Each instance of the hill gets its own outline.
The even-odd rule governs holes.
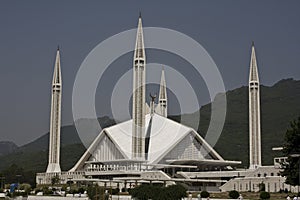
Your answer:
[[[1,161],[0,164],[0,172],[13,164],[20,166],[26,171],[42,172],[46,170],[48,159],[49,137],[49,132],[48,132],[37,139],[23,146],[16,148],[12,153],[0,156]],[[69,125],[61,127],[61,166],[62,170],[69,170],[86,150],[85,146],[82,143],[76,129],[74,125]],[[114,120],[107,117],[102,117],[98,119],[100,126],[104,128],[115,124]],[[94,120],[90,119],[80,119],[79,123],[90,125],[94,123]]]
[[[292,79],[286,79],[280,81],[271,87],[265,86],[261,86],[261,108],[262,138],[263,164],[272,164],[274,155],[271,149],[273,147],[282,145],[285,132],[291,120],[297,118],[300,114],[300,81],[296,81]],[[231,160],[242,160],[242,166],[248,166],[248,156],[249,152],[248,137],[248,87],[245,86],[226,92],[227,100],[227,111],[225,123],[222,133],[217,143],[214,147],[221,155],[224,159]],[[10,154],[0,156],[0,171],[14,163],[24,168],[24,170],[38,172],[43,172],[47,168],[49,132],[29,144],[20,147]],[[61,159],[61,166],[62,170],[67,170],[71,168],[84,152],[85,148],[82,144],[74,125],[61,127],[61,146],[62,150]],[[182,123],[187,125],[200,123],[198,131],[204,138],[210,119],[210,111],[211,103],[201,107],[200,112],[196,112],[191,114],[186,114],[185,119]],[[92,132],[98,131],[93,128],[94,121],[90,119],[81,119],[75,123],[80,123],[85,130],[93,129]],[[115,124],[114,120],[107,117],[98,118],[101,127],[107,127]],[[179,121],[182,116],[170,116],[170,118]],[[195,121],[197,117],[200,113],[200,122]],[[218,94],[214,101],[218,103]]]
[[[14,143],[10,141],[1,141],[0,144],[0,156],[3,155],[9,154],[15,152],[18,148],[18,146]]]
[[[290,121],[296,119],[300,114],[300,82],[292,79],[285,79],[278,82],[274,85],[270,87],[261,85],[260,89],[261,97],[261,125],[262,147],[262,159],[264,165],[272,164],[276,152],[272,152],[272,147],[282,146],[284,136],[287,129],[289,127]],[[233,160],[241,160],[243,167],[248,167],[249,147],[248,116],[248,87],[245,86],[226,92],[227,102],[227,110],[225,123],[220,138],[214,147],[221,155],[224,159]],[[204,137],[210,120],[211,109],[210,111],[211,104],[208,104],[200,108],[200,120],[198,132]],[[192,120],[197,119],[196,115],[199,115],[199,111],[195,113],[186,115],[185,122],[181,122],[187,125],[197,123]],[[173,119],[178,120],[181,116],[172,116]],[[218,102],[218,95],[214,101]]]

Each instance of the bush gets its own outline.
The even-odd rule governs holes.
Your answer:
[[[176,199],[176,200],[180,199],[179,200],[183,198],[184,197],[186,197],[186,193],[187,189],[183,186],[178,184],[177,185],[173,185],[169,186],[165,189],[166,192],[164,193],[170,194],[169,196],[172,200]]]
[[[200,193],[201,197],[202,198],[206,198],[210,196],[210,193],[206,191],[203,191]]]
[[[264,199],[270,199],[270,195],[269,192],[266,192],[264,191],[260,193],[260,199],[266,200]]]
[[[129,192],[132,196],[133,197],[140,200],[146,200],[150,199],[155,200],[179,200],[186,196],[186,189],[181,185],[173,185],[166,187],[157,186],[149,185],[141,185],[134,188]]]
[[[233,199],[237,199],[239,196],[239,192],[235,190],[233,190],[229,192],[229,197]]]
[[[112,189],[112,195],[117,195],[119,192],[119,188],[116,188]]]

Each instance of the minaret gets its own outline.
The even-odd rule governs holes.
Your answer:
[[[167,117],[167,94],[166,85],[164,69],[163,67],[162,71],[160,84],[159,99],[160,114],[165,117]]]
[[[132,132],[133,130],[132,137],[132,158],[137,159],[144,159],[145,155],[145,103],[146,105],[145,96],[145,80],[146,76],[145,72],[146,64],[146,59],[144,47],[143,33],[142,24],[142,20],[141,15],[139,16],[138,25],[135,49],[133,63],[133,102],[132,111],[133,123]]]
[[[46,172],[49,173],[57,172],[61,172],[60,163],[59,165],[60,159],[60,138],[61,116],[61,104],[62,86],[62,82],[60,64],[60,58],[59,47],[57,50],[53,76],[52,87],[51,113],[50,123],[49,146],[49,159],[48,166]]]
[[[249,82],[249,142],[250,148],[249,150],[250,154],[249,167],[250,169],[254,169],[260,166],[261,166],[261,137],[260,114],[260,98],[258,70],[255,52],[254,42],[252,42],[252,49],[250,65]]]

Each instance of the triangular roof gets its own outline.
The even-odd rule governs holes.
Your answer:
[[[211,160],[217,160],[222,162],[224,160],[202,137],[193,129],[162,116],[155,114],[152,115],[148,114],[146,116],[146,130],[147,136],[150,135],[148,142],[148,149],[147,162],[150,164],[157,164],[170,152],[185,138],[190,134],[201,144],[201,152],[206,152],[209,156]],[[86,161],[89,161],[93,153],[103,138],[108,137],[110,141],[114,144],[116,149],[123,155],[123,159],[130,160],[132,151],[132,120],[128,120],[128,121],[103,129],[78,162],[70,171],[74,171],[78,170],[83,167]],[[203,156],[198,158],[199,159],[208,160],[204,154]]]

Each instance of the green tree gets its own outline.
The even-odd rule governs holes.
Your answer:
[[[60,181],[60,179],[58,175],[55,175],[55,176],[51,178],[51,184],[54,185],[58,184]]]
[[[206,198],[210,196],[210,193],[206,191],[202,191],[200,194],[202,198]]]
[[[9,166],[1,172],[1,178],[2,176],[5,180],[5,183],[10,183],[8,184],[15,183],[23,183],[25,182],[30,184],[31,186],[35,187],[35,173],[31,171],[23,171],[25,170],[21,167],[15,164],[13,164]]]
[[[105,192],[103,187],[101,187],[97,185],[89,185],[87,189],[87,193],[90,199],[93,200],[99,199],[103,198],[104,192]]]
[[[270,193],[268,192],[262,191],[260,194],[260,199],[265,200],[270,199]]]
[[[239,192],[235,190],[233,190],[229,192],[229,197],[233,199],[237,199],[239,196]]]
[[[281,174],[281,175],[286,177],[286,183],[295,186],[295,185],[299,185],[299,168],[300,156],[299,158],[300,150],[300,117],[298,117],[298,119],[291,122],[290,126],[287,130],[285,135],[284,142],[283,151],[284,155],[288,157],[286,162],[281,163],[283,170]]]
[[[181,198],[186,197],[186,193],[187,189],[181,185],[179,184],[175,184],[177,185],[173,185],[166,187],[168,188],[163,188],[163,190],[160,194],[159,198],[156,199],[163,199],[178,200],[183,199]]]
[[[130,191],[131,196],[139,200],[146,200],[150,199],[155,200],[179,200],[186,196],[186,189],[181,185],[173,185],[166,187],[156,186],[143,184],[143,185],[138,186]]]

